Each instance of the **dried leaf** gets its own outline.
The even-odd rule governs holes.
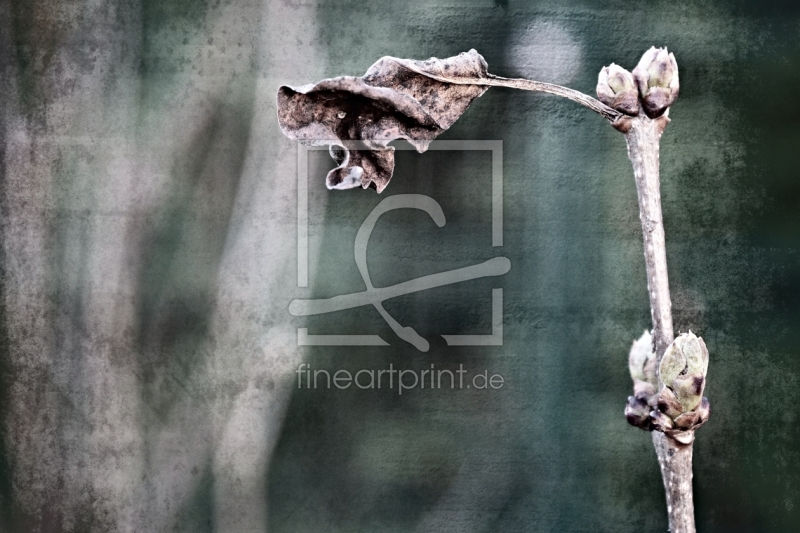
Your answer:
[[[485,60],[474,50],[454,57],[421,61],[385,57],[380,59],[361,77],[343,76],[300,87],[282,86],[278,92],[278,118],[283,133],[294,140],[311,146],[328,145],[341,148],[331,151],[340,165],[328,173],[326,180],[329,189],[342,189],[371,186],[381,193],[392,177],[394,166],[394,148],[387,144],[395,139],[406,139],[420,152],[424,152],[431,141],[447,129],[463,114],[473,101],[487,90],[489,86],[472,84],[489,77]]]

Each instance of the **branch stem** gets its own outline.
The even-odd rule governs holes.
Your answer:
[[[659,164],[659,144],[661,135],[669,120],[666,116],[653,120],[643,116],[631,118],[624,131],[628,148],[628,155],[633,167],[637,190],[642,228],[650,305],[653,327],[653,348],[659,364],[666,349],[674,339],[666,256],[665,237],[661,206]],[[669,527],[670,533],[695,533],[692,481],[692,444],[682,444],[655,430],[652,435],[666,493]],[[659,376],[658,391],[664,387]]]
[[[632,164],[636,183],[643,237],[647,277],[653,329],[654,350],[660,363],[665,350],[674,339],[666,255],[665,238],[661,206],[659,164],[659,143],[662,131],[669,120],[663,117],[655,120],[642,116],[630,119],[630,129],[625,133],[628,149],[628,155]],[[659,382],[659,389],[664,385]]]
[[[692,466],[693,444],[683,445],[659,431],[652,431],[652,438],[659,464],[666,495],[669,529],[670,533],[695,533],[692,479],[693,479]]]

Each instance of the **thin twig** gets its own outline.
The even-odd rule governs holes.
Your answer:
[[[442,76],[421,69],[411,64],[397,62],[401,67],[423,75],[429,78],[446,83],[462,85],[471,85],[504,87],[536,92],[543,92],[563,97],[585,106],[613,123],[624,114],[608,106],[596,99],[579,91],[554,84],[519,78],[507,78],[486,73],[484,77],[474,77]]]
[[[554,84],[518,78],[505,78],[493,75],[489,75],[484,84],[482,79],[480,84],[492,86],[505,87],[537,92],[543,92],[563,97],[578,103],[594,111],[613,123],[617,119],[624,115],[622,113],[604,104],[598,100],[590,96],[575,90]]]

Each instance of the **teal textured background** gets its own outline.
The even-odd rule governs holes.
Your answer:
[[[323,152],[312,153],[309,166],[310,288],[296,288],[296,145],[278,130],[274,97],[279,84],[299,85],[338,75],[361,75],[378,57],[446,57],[475,47],[486,59],[491,73],[560,83],[593,95],[598,70],[613,61],[631,69],[649,46],[666,46],[677,56],[682,88],[661,145],[662,195],[676,332],[691,330],[704,338],[711,353],[708,387],[713,414],[695,444],[695,504],[699,532],[790,532],[800,528],[800,437],[796,422],[800,369],[800,187],[797,176],[800,117],[800,11],[789,4],[744,2],[516,2],[170,1],[5,3],[0,8],[2,110],[2,353],[0,357],[0,528],[4,531],[666,531],[664,492],[649,435],[626,424],[622,411],[631,386],[625,362],[630,344],[650,323],[635,187],[622,136],[590,111],[556,97],[492,88],[440,139],[504,141],[504,247],[491,249],[489,152],[398,152],[395,176],[386,191],[327,191],[323,179],[332,162]],[[367,255],[374,284],[383,286],[505,255],[513,267],[504,277],[445,287],[387,301],[386,310],[432,342],[427,355],[398,340],[372,307],[301,319],[288,315],[288,301],[364,290],[352,256],[353,238],[365,216],[383,197],[403,193],[428,194],[442,204],[448,224],[437,229],[422,212],[391,212],[379,220]],[[506,380],[501,390],[414,390],[403,393],[369,390],[297,390],[294,371],[301,362],[315,369],[454,368],[500,373]],[[478,334],[490,331],[490,288],[504,289],[504,346],[485,348],[446,347],[440,334]],[[391,347],[297,347],[296,328],[315,333],[375,333]]]

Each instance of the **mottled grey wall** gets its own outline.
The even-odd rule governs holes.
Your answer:
[[[713,413],[695,445],[695,493],[699,531],[796,531],[800,524],[800,437],[795,422],[800,372],[800,211],[797,165],[800,9],[744,2],[442,1],[371,3],[348,1],[8,1],[0,3],[0,161],[2,220],[0,334],[0,531],[57,531],[665,531],[663,489],[648,435],[626,424],[621,412],[630,388],[625,361],[630,342],[648,325],[649,315],[634,184],[622,137],[590,111],[552,97],[492,88],[442,138],[504,141],[504,248],[491,249],[487,153],[399,152],[395,177],[381,197],[370,191],[328,192],[323,179],[332,162],[322,153],[312,154],[309,167],[310,288],[296,288],[297,147],[278,131],[274,98],[279,84],[298,85],[341,74],[361,75],[380,56],[445,57],[476,47],[495,74],[532,77],[593,93],[597,70],[613,61],[630,68],[650,45],[667,45],[681,68],[681,95],[662,143],[663,202],[676,329],[703,335],[712,354],[708,388]],[[436,289],[385,303],[388,311],[431,341],[426,355],[399,340],[372,307],[301,319],[288,314],[288,301],[364,290],[352,257],[353,238],[365,215],[388,194],[429,194],[443,206],[448,224],[437,229],[423,213],[390,213],[380,220],[367,255],[373,282],[382,286],[504,255],[513,266],[504,278]],[[452,390],[298,390],[294,371],[303,361],[315,369],[448,368],[488,369],[506,378],[498,391]],[[440,334],[487,332],[491,287],[504,289],[504,346],[486,348],[445,346]],[[377,348],[297,347],[298,327],[313,333],[376,333],[392,345]]]
[[[266,525],[266,469],[288,395],[284,375],[299,356],[285,310],[287,276],[294,270],[293,190],[284,175],[293,172],[294,148],[278,139],[273,102],[277,81],[314,63],[286,48],[285,37],[307,33],[302,23],[284,28],[295,15],[261,2],[56,2],[3,4],[3,291],[3,531],[200,531],[215,526],[224,531],[259,531]],[[314,20],[312,11],[298,18]]]

